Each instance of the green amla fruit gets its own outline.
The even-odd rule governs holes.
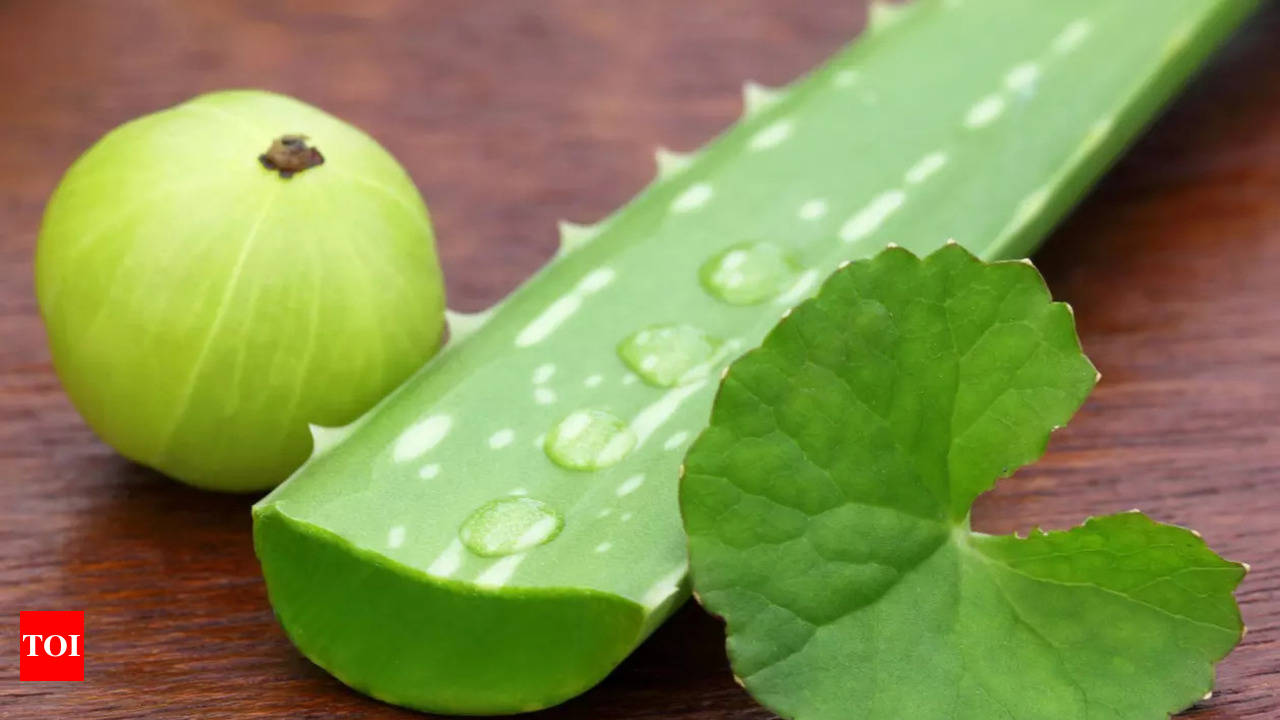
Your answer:
[[[125,124],[105,135],[71,167],[50,199],[39,238],[36,262],[37,292],[56,370],[73,403],[98,435],[126,456],[194,486],[227,491],[261,490],[277,484],[306,459],[311,447],[308,423],[335,425],[353,420],[430,358],[438,348],[443,326],[443,287],[427,210],[408,175],[383,148],[361,131],[309,105],[261,90],[211,93]]]

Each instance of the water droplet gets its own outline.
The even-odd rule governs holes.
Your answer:
[[[544,451],[557,465],[576,470],[593,470],[613,465],[622,459],[635,445],[636,437],[623,421],[610,413],[600,410],[578,410],[565,417],[549,432],[544,443]]]
[[[700,329],[690,325],[667,325],[643,329],[631,335],[618,345],[617,352],[626,365],[649,384],[661,387],[669,387],[704,376],[708,368],[707,363],[719,344]]]
[[[730,247],[708,260],[701,268],[699,273],[702,284],[712,295],[725,302],[736,305],[747,305],[759,303],[776,296],[791,283],[797,269],[781,248],[769,243],[743,243]]]
[[[552,507],[543,502],[527,497],[517,497],[491,501],[474,511],[464,522],[459,531],[459,538],[471,552],[484,557],[495,557],[515,554],[550,541],[559,533],[563,525],[563,519]]]

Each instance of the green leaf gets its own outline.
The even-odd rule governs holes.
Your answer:
[[[1028,262],[983,263],[953,244],[921,259],[899,248],[847,266],[732,367],[717,396],[710,426],[688,452],[680,499],[689,540],[694,587],[705,607],[726,618],[733,669],[754,697],[781,715],[802,720],[872,718],[920,720],[1106,718],[1154,720],[1196,702],[1212,687],[1212,666],[1238,642],[1243,630],[1232,592],[1244,574],[1244,566],[1219,559],[1194,532],[1154,522],[1136,512],[1091,519],[1068,532],[1033,532],[1029,538],[986,535],[969,530],[969,509],[976,496],[1043,453],[1050,431],[1068,421],[1095,383],[1096,372],[1080,349],[1069,307],[1052,301],[1041,277]]]

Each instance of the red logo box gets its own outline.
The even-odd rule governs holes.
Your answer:
[[[20,664],[20,681],[84,681],[84,611],[21,611],[19,644]]]

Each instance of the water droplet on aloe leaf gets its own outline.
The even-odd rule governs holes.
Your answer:
[[[696,379],[706,373],[708,361],[719,343],[698,328],[684,324],[652,327],[638,331],[621,342],[617,349],[619,356],[627,366],[649,384],[661,387],[671,387],[686,381]]]
[[[565,468],[576,470],[593,470],[613,465],[622,459],[636,443],[636,437],[623,421],[610,413],[600,410],[577,410],[564,418],[549,432],[544,442],[544,450],[552,461]]]
[[[734,245],[713,256],[702,265],[699,272],[700,281],[708,292],[724,302],[735,305],[748,305],[760,303],[775,297],[791,284],[797,272],[797,267],[781,248],[771,243],[757,242]]]
[[[484,557],[495,557],[515,554],[550,541],[560,532],[564,522],[561,515],[549,505],[541,501],[526,497],[515,497],[491,501],[474,511],[464,522],[459,530],[459,539],[471,552]]]

